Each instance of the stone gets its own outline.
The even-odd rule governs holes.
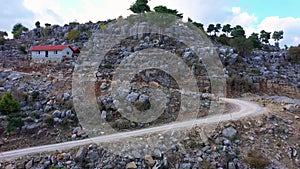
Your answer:
[[[102,83],[100,87],[102,90],[106,89],[108,86],[108,84],[106,83]]]
[[[145,155],[144,160],[145,158],[146,163],[151,166],[152,166],[156,163],[155,162],[152,157],[151,155]]]
[[[192,165],[191,163],[182,163],[181,165],[180,163],[180,168],[185,169],[189,169],[193,166]]]
[[[62,160],[64,158],[63,154],[59,154],[56,156],[58,160]]]
[[[26,169],[30,169],[33,165],[33,160],[28,161],[25,165],[25,167]]]
[[[157,158],[161,158],[162,156],[162,154],[160,150],[159,149],[155,149],[154,152],[154,156]]]
[[[19,79],[23,77],[20,73],[14,73],[12,74],[7,77],[8,79],[13,81]]]
[[[222,131],[223,136],[224,136],[229,139],[232,139],[236,136],[237,132],[233,127],[229,127],[225,129]]]
[[[54,120],[55,123],[62,123],[62,119],[55,117]]]
[[[138,99],[139,95],[138,93],[133,92],[129,94],[126,98],[128,101],[133,103],[134,102]]]
[[[283,122],[289,125],[293,124],[293,121],[288,119],[283,119]]]
[[[141,158],[141,155],[138,150],[133,150],[132,153],[133,157],[136,158]]]
[[[70,99],[71,95],[68,93],[64,93],[62,98],[63,98],[64,101],[66,101]]]
[[[99,155],[98,152],[94,151],[90,153],[89,152],[88,158],[89,156],[90,161],[94,162],[98,160],[99,159]]]
[[[138,101],[139,99],[139,101],[144,103],[149,101],[149,96],[142,94],[141,96],[140,94]]]
[[[57,110],[55,110],[52,114],[54,117],[59,118],[61,117],[61,111]]]
[[[66,117],[71,117],[73,113],[72,114],[72,110],[67,110],[66,113]]]
[[[230,146],[231,145],[231,141],[227,139],[224,139],[223,142],[224,145]]]
[[[102,111],[101,116],[102,119],[105,120],[107,116],[107,112],[106,111]]]
[[[228,169],[236,169],[234,162],[229,162],[228,165]]]
[[[72,132],[73,134],[76,133],[81,130],[81,127],[75,127]]]
[[[14,164],[10,164],[6,166],[5,169],[14,169],[16,168],[12,165]]]
[[[82,147],[77,151],[77,152],[75,156],[75,160],[78,162],[82,162],[84,159],[86,155],[88,150],[86,149],[88,148]]]
[[[32,134],[36,132],[36,131],[40,126],[40,124],[34,124],[26,126],[26,132],[31,133]]]
[[[126,169],[137,169],[137,167],[135,163],[133,162],[128,163],[126,165]]]
[[[286,110],[290,112],[294,112],[295,110],[295,108],[293,104],[287,104],[289,105],[285,105],[283,108],[283,110]]]

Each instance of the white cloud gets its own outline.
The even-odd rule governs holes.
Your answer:
[[[232,13],[235,14],[239,14],[241,10],[240,7],[232,7]]]
[[[100,20],[104,20],[116,18],[121,15],[126,16],[130,14],[130,12],[128,9],[135,0],[124,1],[116,0],[105,1],[85,0],[79,0],[75,2],[71,1],[66,1],[62,2],[51,0],[52,1],[30,0],[23,0],[23,5],[34,13],[34,19],[35,21],[39,20],[41,22],[62,25],[76,20],[81,23],[91,21],[96,22]]]
[[[273,16],[265,18],[259,25],[258,28],[260,30],[264,30],[270,32],[278,31],[282,30],[284,31],[283,40],[280,41],[280,44],[293,45],[295,46],[296,45],[300,44],[300,35],[299,31],[300,25],[300,18],[296,18],[290,17],[281,18],[278,16]]]
[[[59,0],[44,1],[38,0],[22,0],[23,4],[16,0],[5,0],[3,11],[0,11],[0,23],[1,29],[10,32],[13,25],[19,22],[23,23],[26,27],[33,28],[36,21],[40,21],[43,26],[46,23],[57,24],[62,25],[76,20],[81,23],[91,21],[96,22],[100,20],[104,20],[116,18],[120,16],[127,16],[132,13],[128,9],[136,0],[78,0],[74,1],[68,0],[63,1]],[[195,21],[203,23],[205,28],[211,23],[215,24],[220,23],[223,25],[228,23],[233,26],[240,25],[245,29],[247,35],[249,35],[253,32],[260,32],[260,30],[265,30],[271,32],[278,30],[284,30],[284,39],[279,43],[290,45],[298,45],[300,41],[299,29],[300,25],[300,18],[295,18],[289,17],[285,18],[281,18],[277,16],[273,16],[263,19],[261,23],[258,23],[258,17],[254,14],[249,14],[240,7],[233,5],[240,0],[233,0],[229,2],[226,0],[215,0],[211,1],[203,0],[191,0],[187,1],[179,0],[150,0],[149,4],[151,8],[160,5],[168,6],[168,8],[175,9],[184,14],[184,20],[187,20],[187,16],[191,18]]]
[[[205,27],[206,27],[211,23],[215,24],[216,23],[222,23],[223,21],[228,19],[228,16],[230,16],[232,12],[231,13],[232,4],[233,4],[239,0],[231,0],[230,2],[227,0],[215,0],[211,1],[203,0],[191,0],[187,1],[181,0],[151,0],[153,1],[149,1],[149,3],[152,8],[158,5],[164,5],[172,9],[177,9],[179,12],[184,14],[184,18],[190,17],[192,19],[198,22],[204,23]]]
[[[33,22],[38,20],[43,23],[60,24],[65,21],[61,14],[62,9],[60,5],[53,1],[49,1],[31,0],[23,0],[23,3],[24,7],[30,10],[34,13],[34,20],[31,25],[29,26],[33,26],[35,22]]]
[[[231,16],[230,20],[225,21],[224,24],[226,24],[226,22],[230,24],[234,27],[234,26],[239,25],[243,27],[245,31],[247,36],[248,36],[252,33],[257,31],[256,30],[254,27],[255,23],[257,23],[258,18],[254,14],[250,14],[246,12],[242,12],[240,7],[232,7],[232,18]]]

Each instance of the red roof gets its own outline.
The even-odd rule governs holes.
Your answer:
[[[31,48],[30,51],[58,51],[65,50],[63,49],[70,47],[67,45],[56,45],[54,46],[36,46]],[[73,50],[72,47],[71,49]]]
[[[72,48],[75,53],[80,53],[80,50],[78,48],[74,47]]]

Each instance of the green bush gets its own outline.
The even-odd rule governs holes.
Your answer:
[[[12,112],[16,112],[20,111],[21,107],[20,108],[20,103],[9,93],[5,93],[2,97],[0,101],[0,112],[5,115],[7,115]]]
[[[31,93],[32,100],[35,101],[37,98],[38,100],[39,92],[37,91],[35,91]]]
[[[300,63],[300,45],[297,47],[290,47],[288,51],[288,60],[294,63]]]
[[[6,40],[4,37],[0,37],[0,45],[4,45],[5,44]]]
[[[6,120],[8,123],[7,127],[6,125],[6,130],[7,132],[11,132],[15,130],[17,128],[21,128],[24,124],[21,119],[20,117],[14,117],[12,118],[7,118]]]
[[[75,40],[79,39],[80,35],[80,31],[78,30],[72,30],[68,33],[67,38],[70,40]]]
[[[46,27],[43,31],[45,36],[50,36],[52,31],[50,27]]]
[[[249,164],[251,168],[262,169],[263,169],[269,164],[269,160],[260,154],[258,151],[254,150],[250,150],[247,157],[245,158],[245,162]]]
[[[54,116],[53,115],[49,115],[45,117],[44,122],[48,124],[49,126],[53,126],[54,124]]]
[[[19,47],[18,45],[18,50],[24,54],[27,54],[26,47],[21,45]]]

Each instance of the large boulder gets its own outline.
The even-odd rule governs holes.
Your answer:
[[[233,139],[236,135],[237,134],[237,130],[232,127],[229,127],[225,129],[222,131],[223,136],[229,139]]]

